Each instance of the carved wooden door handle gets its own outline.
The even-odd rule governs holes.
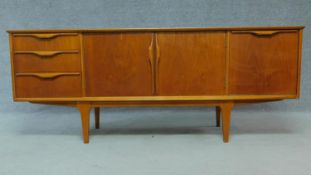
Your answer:
[[[157,64],[159,64],[160,58],[160,49],[158,39],[156,36],[156,60]]]
[[[156,33],[155,38],[156,36],[155,44],[156,42],[156,63],[155,68],[156,66],[155,71],[155,92],[158,93],[159,91],[159,84],[158,86],[159,80],[159,76],[160,60],[160,48],[158,39],[158,35]]]
[[[155,78],[154,80],[155,75],[155,71],[154,56],[154,34],[152,34],[152,37],[150,45],[148,49],[149,51],[149,61],[151,69],[151,74],[152,88],[152,92],[153,94],[157,93],[155,91]]]

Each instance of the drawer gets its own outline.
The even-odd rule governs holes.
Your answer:
[[[40,50],[48,50],[52,51],[57,50],[79,50],[80,48],[80,39],[78,34],[76,33],[46,33],[44,34],[14,34],[13,37],[13,46],[15,51],[20,51],[29,50],[33,51]]]
[[[81,78],[80,73],[17,73],[15,76],[15,92],[16,98],[40,98],[61,97],[81,97],[82,92],[81,83]]]
[[[81,70],[81,61],[79,51],[63,51],[55,52],[51,51],[51,52],[47,51],[35,52],[20,51],[14,53],[14,66],[15,72],[20,72],[18,73],[27,72],[80,72]]]

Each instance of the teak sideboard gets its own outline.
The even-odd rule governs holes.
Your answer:
[[[216,106],[216,125],[220,126],[222,122],[223,138],[224,142],[229,142],[230,118],[231,109],[236,105],[260,102],[266,102],[287,99],[294,99],[299,98],[300,90],[300,78],[303,25],[282,27],[229,27],[207,28],[139,28],[117,29],[75,29],[41,30],[9,30],[13,89],[14,101],[26,101],[34,103],[74,106],[80,110],[84,143],[89,143],[90,110],[95,108],[95,127],[99,129],[99,115],[100,107],[128,106]]]

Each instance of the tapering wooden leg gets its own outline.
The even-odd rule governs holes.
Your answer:
[[[216,109],[216,126],[219,127],[220,127],[220,123],[221,113],[220,107],[217,106]]]
[[[95,109],[95,128],[98,129],[100,128],[100,109],[101,108],[97,107]]]
[[[229,102],[227,103],[225,103],[220,106],[221,110],[222,120],[223,139],[223,140],[225,143],[229,142],[230,127],[230,123],[231,111],[233,107],[233,103]]]
[[[78,104],[78,107],[80,111],[82,124],[82,128],[83,140],[85,144],[89,143],[89,133],[90,117],[91,105],[89,104],[84,103],[82,104]]]

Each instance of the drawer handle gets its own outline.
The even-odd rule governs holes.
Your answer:
[[[232,33],[241,34],[252,34],[258,36],[270,36],[280,33],[287,33],[298,32],[295,30],[280,30],[278,31],[232,31]]]
[[[16,76],[32,76],[43,79],[52,79],[56,78],[60,76],[76,76],[81,74],[79,73],[16,73]]]
[[[78,50],[75,50],[71,51],[16,51],[15,54],[31,54],[43,57],[50,57],[55,56],[61,54],[68,54],[79,53],[79,51]]]
[[[61,36],[74,36],[79,34],[73,33],[59,33],[57,34],[16,34],[13,36],[26,36],[35,38],[40,39],[50,39],[55,38]]]

